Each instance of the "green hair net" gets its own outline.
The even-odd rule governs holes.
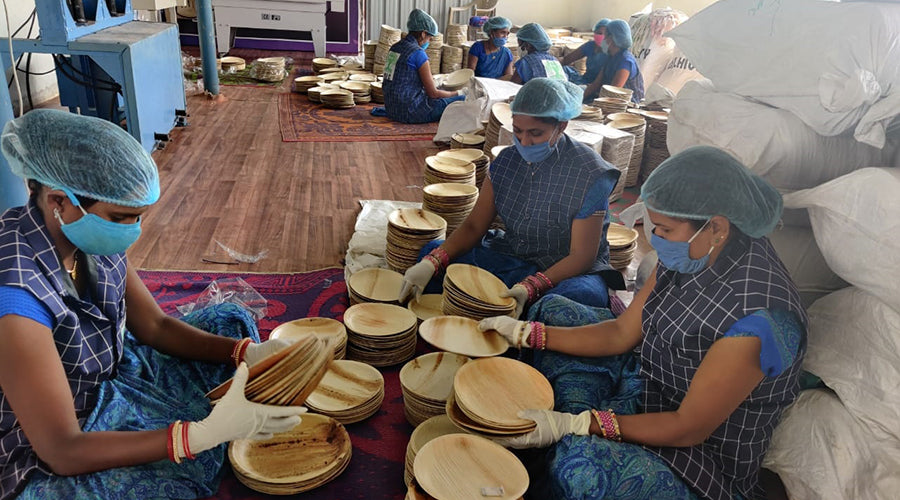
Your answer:
[[[121,206],[140,207],[156,203],[160,194],[158,172],[154,161],[137,140],[117,125],[105,120],[57,110],[37,109],[7,123],[0,136],[0,145],[13,173],[25,179],[32,179],[52,188],[66,188],[78,195]]]
[[[529,23],[520,28],[516,34],[517,40],[531,44],[537,51],[547,51],[553,45],[548,35],[541,25],[536,23]]]
[[[611,37],[616,46],[622,49],[629,49],[633,43],[631,30],[627,22],[618,19],[616,20],[610,21],[606,28],[607,35]]]
[[[599,20],[594,26],[592,31],[595,32],[600,28],[602,27],[606,27],[611,21],[611,20],[607,18],[602,18],[604,19]]]
[[[507,29],[511,28],[512,24],[510,20],[504,17],[498,16],[489,18],[482,27],[483,32],[489,36],[493,30],[498,30]]]
[[[580,115],[582,111],[583,89],[577,85],[566,81],[548,78],[534,78],[522,86],[511,105],[512,114],[517,114],[538,117],[549,117],[561,121],[567,121]]]
[[[705,220],[717,215],[725,217],[744,233],[753,238],[762,237],[773,230],[781,217],[783,205],[782,196],[772,185],[752,172],[731,155],[719,149],[709,146],[696,146],[687,149],[667,159],[653,171],[642,186],[641,195],[648,209],[672,217],[699,220]]]
[[[414,9],[409,15],[407,23],[407,30],[410,32],[423,31],[432,36],[435,36],[439,33],[437,24],[433,18],[426,12],[420,9]]]

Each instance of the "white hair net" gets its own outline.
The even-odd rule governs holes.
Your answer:
[[[580,115],[582,111],[583,89],[577,85],[566,81],[548,78],[534,78],[522,86],[511,105],[511,113],[539,117],[549,117],[561,121],[568,121]]]

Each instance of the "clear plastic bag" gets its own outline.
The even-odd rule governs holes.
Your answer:
[[[226,303],[235,304],[245,309],[258,321],[265,317],[267,312],[267,300],[257,292],[254,288],[241,278],[236,277],[215,280],[204,290],[195,302],[176,307],[182,315],[211,306]]]

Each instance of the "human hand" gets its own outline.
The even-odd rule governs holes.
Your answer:
[[[526,409],[518,412],[519,418],[533,420],[536,424],[536,428],[528,434],[511,438],[499,438],[493,440],[502,446],[519,449],[530,448],[542,448],[547,447],[557,442],[564,436],[569,434],[580,435],[588,435],[591,421],[591,410],[586,410],[578,414],[573,414],[546,410]]]
[[[469,89],[465,87],[456,91],[456,95],[459,96],[467,96],[469,92]]]
[[[423,291],[436,272],[435,265],[427,259],[423,260],[412,266],[404,273],[402,286],[398,300],[402,303],[408,299],[421,297]]]
[[[246,363],[241,363],[235,372],[233,382],[226,394],[215,406],[209,416],[199,422],[191,422],[188,426],[188,446],[193,455],[213,448],[222,443],[245,438],[257,440],[268,439],[274,434],[289,431],[301,423],[301,416],[308,409],[298,406],[273,406],[250,402],[245,397],[244,393],[249,375],[249,371]]]
[[[479,331],[484,332],[491,330],[497,331],[509,344],[511,347],[522,348],[531,348],[528,339],[531,331],[531,327],[530,323],[517,320],[508,316],[496,316],[481,320],[478,324]]]
[[[516,300],[515,318],[519,318],[523,312],[524,308],[528,301],[529,293],[526,287],[521,284],[517,284],[510,288],[504,292],[499,293],[501,297],[511,297]]]
[[[290,346],[292,342],[282,339],[271,339],[261,343],[251,343],[247,345],[243,359],[248,366],[252,366],[263,359]]]

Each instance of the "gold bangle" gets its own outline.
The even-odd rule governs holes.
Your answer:
[[[174,452],[173,454],[174,460],[176,464],[180,464],[182,461],[179,450],[180,450],[180,438],[182,421],[178,420],[174,423],[173,434],[173,448]]]

